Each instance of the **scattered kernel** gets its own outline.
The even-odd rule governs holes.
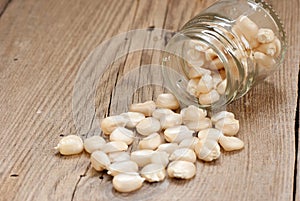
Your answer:
[[[144,181],[151,182],[162,182],[168,173],[169,178],[186,179],[190,179],[194,177],[196,173],[196,166],[197,158],[202,161],[212,161],[220,158],[220,146],[226,151],[241,150],[244,146],[244,142],[236,137],[231,137],[231,135],[236,135],[239,129],[239,122],[235,118],[233,113],[224,111],[214,114],[209,117],[206,110],[192,105],[182,109],[179,113],[172,111],[179,107],[179,103],[175,97],[171,94],[160,94],[156,104],[152,101],[148,101],[131,105],[132,111],[103,119],[101,123],[103,134],[108,135],[104,138],[101,136],[93,136],[85,139],[84,144],[79,136],[71,135],[62,138],[56,148],[63,155],[70,155],[80,153],[84,149],[91,154],[90,158],[91,166],[97,171],[102,171],[107,170],[107,174],[113,176],[113,188],[120,192],[132,192],[142,187]],[[218,86],[227,80],[218,79]],[[137,144],[137,148],[127,149],[133,144]],[[205,74],[201,79],[206,80],[205,76],[212,78],[209,74]],[[214,89],[208,93],[218,93]],[[136,133],[142,134],[137,138]],[[139,139],[139,143],[134,141]]]
[[[71,155],[78,154],[82,152],[84,148],[82,139],[79,136],[75,135],[69,135],[62,138],[54,149],[58,150],[62,155]]]

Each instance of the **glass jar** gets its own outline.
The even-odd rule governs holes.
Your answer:
[[[243,0],[221,0],[204,10],[184,25],[182,29],[169,40],[163,58],[163,73],[166,83],[169,88],[184,105],[195,105],[202,108],[217,107],[223,106],[244,95],[256,84],[263,80],[270,75],[282,65],[286,49],[286,38],[282,23],[272,8],[266,3],[261,1]]]

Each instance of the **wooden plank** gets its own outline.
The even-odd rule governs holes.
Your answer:
[[[295,34],[295,33],[299,33],[300,29],[300,27],[299,26],[295,26],[295,23],[299,25],[300,15],[298,14],[292,14],[295,13],[299,13],[300,9],[299,4],[299,2],[296,2],[296,6],[293,7],[294,12],[289,12],[287,7],[286,9],[281,1],[277,1],[278,7],[284,6],[283,7],[279,12],[284,19],[285,17],[285,24],[286,28],[289,38],[289,57],[287,60],[287,64],[285,65],[296,70],[294,73],[295,77],[298,73],[298,78],[297,82],[298,84],[295,88],[295,92],[297,93],[297,97],[298,101],[299,102],[299,83],[300,55],[300,47],[299,34]],[[298,148],[297,152],[298,158],[295,159],[295,163],[294,178],[294,200],[300,200],[300,173],[299,175],[300,169],[300,154],[299,156],[300,151],[299,142],[300,144],[299,133],[299,122],[300,124],[299,115],[299,103],[298,104],[298,112],[298,118],[299,119],[295,118],[295,126],[296,124],[295,131],[295,137],[296,143],[298,140],[298,145],[295,146],[296,150]],[[296,131],[297,127],[298,125],[298,131],[297,129]]]
[[[53,147],[59,139],[61,134],[76,133],[72,118],[72,95],[73,85],[80,65],[88,54],[102,41],[116,34],[127,30],[132,19],[131,9],[135,7],[136,1],[113,1],[108,4],[104,1],[97,1],[87,4],[85,0],[72,1],[38,1],[14,1],[8,8],[5,15],[0,20],[1,31],[0,35],[1,41],[0,90],[1,132],[1,143],[8,146],[1,146],[0,179],[2,184],[0,188],[1,195],[5,195],[5,200],[70,200],[81,174],[85,172],[89,164],[87,155],[77,156],[67,158],[56,156]]]
[[[295,157],[294,171],[293,186],[293,200],[300,200],[300,178],[299,174],[300,170],[300,160],[299,155],[300,151],[299,144],[299,130],[297,131],[295,126],[298,122],[298,129],[299,127],[299,114],[298,117],[298,121],[296,118],[296,112],[297,99],[299,102],[299,80],[300,58],[300,44],[299,35],[300,27],[294,24],[299,24],[300,16],[299,14],[300,10],[299,1],[295,2],[295,6],[289,5],[289,6],[280,1],[272,1],[275,7],[279,8],[278,12],[285,24],[288,40],[289,47],[287,56],[285,64],[285,72],[281,82],[287,82],[283,80],[286,79],[291,81],[288,85],[281,85],[286,87],[286,97],[283,101],[291,108],[290,118],[288,117],[289,113],[285,112],[286,117],[289,118],[286,122],[290,122],[290,124],[285,124],[285,126],[290,128],[290,132],[283,131],[282,134],[285,135],[288,133],[291,133],[291,138],[295,138],[295,142],[296,144],[298,140],[298,144],[299,145],[295,144],[296,153],[297,151],[298,158]],[[294,97],[295,95],[296,99],[291,99],[288,97]],[[294,129],[294,132],[291,130]]]
[[[0,143],[5,146],[0,147],[1,156],[0,161],[0,194],[5,196],[6,200],[157,200],[233,200],[291,200],[293,191],[294,156],[295,152],[294,123],[297,95],[296,90],[299,61],[298,26],[294,26],[299,20],[298,8],[292,3],[286,4],[278,0],[271,2],[283,18],[289,33],[289,42],[293,45],[288,53],[284,68],[265,82],[255,88],[246,96],[230,105],[228,109],[235,112],[241,123],[241,131],[239,135],[246,143],[245,150],[234,153],[224,153],[219,161],[212,163],[197,163],[197,177],[190,181],[167,180],[157,184],[147,184],[140,190],[131,194],[121,194],[112,190],[111,177],[96,172],[90,168],[87,153],[80,156],[64,157],[56,155],[52,148],[60,138],[59,134],[77,133],[72,118],[72,92],[80,65],[90,52],[101,42],[118,33],[137,28],[146,28],[150,26],[177,30],[189,19],[213,1],[126,1],[112,1],[108,4],[103,1],[91,1],[87,5],[84,0],[68,1],[39,1],[30,0],[26,1],[13,1],[0,21],[0,27],[6,27],[0,31],[0,61],[0,110],[2,118],[0,122]],[[141,51],[129,55],[116,62],[103,76],[99,85],[96,98],[97,111],[94,116],[102,117],[125,107],[112,108],[110,104],[113,100],[110,96],[112,90],[125,74],[140,65],[159,62],[159,54],[154,51]],[[135,93],[132,101],[142,101],[151,99],[164,90],[159,87],[144,87]],[[142,73],[140,79],[154,79]],[[119,96],[113,96],[116,100]]]
[[[270,1],[274,8],[282,18],[287,30],[287,39],[289,46],[284,65],[281,69],[263,83],[254,88],[250,93],[230,106],[230,109],[238,111],[238,117],[241,121],[243,128],[240,135],[248,143],[246,149],[248,153],[243,156],[249,160],[247,167],[245,166],[245,177],[240,177],[233,173],[235,177],[241,180],[247,180],[246,186],[240,186],[240,190],[245,189],[242,195],[248,198],[240,198],[240,200],[250,200],[249,196],[257,200],[293,200],[293,183],[295,154],[295,130],[294,130],[297,95],[297,91],[299,64],[299,60],[300,56],[299,51],[298,35],[299,29],[293,25],[297,23],[299,16],[293,13],[299,13],[299,6],[286,5],[280,1]]]

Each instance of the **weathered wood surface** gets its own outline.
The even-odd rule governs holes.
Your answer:
[[[261,84],[256,87],[244,97],[231,104],[228,109],[235,113],[241,124],[240,138],[244,140],[246,145],[244,150],[232,153],[223,153],[220,159],[212,163],[197,163],[197,176],[189,181],[168,180],[162,183],[146,185],[139,191],[126,195],[115,192],[112,188],[111,177],[96,172],[90,168],[88,155],[65,157],[57,155],[53,148],[59,140],[61,134],[84,132],[81,128],[75,127],[77,114],[73,115],[72,106],[73,93],[77,75],[83,62],[90,52],[102,42],[118,34],[134,29],[145,29],[152,26],[176,31],[189,19],[215,1],[143,0],[113,1],[57,0],[52,1],[42,0],[12,0],[8,6],[1,6],[8,2],[1,0],[0,10],[6,8],[0,18],[0,153],[0,200],[184,200],[230,201],[235,200],[276,200],[281,201],[300,200],[300,177],[295,168],[300,168],[296,161],[298,135],[296,113],[298,94],[298,78],[300,51],[299,0],[293,0],[288,2],[277,0],[270,1],[283,19],[288,33],[289,49],[283,68]],[[122,104],[110,106],[112,102],[117,102],[122,95],[111,92],[126,73],[139,66],[154,63],[159,64],[159,52],[150,50],[145,50],[132,53],[121,58],[105,72],[99,83],[94,83],[97,87],[95,101],[96,108],[90,126],[96,125],[95,121],[109,114],[123,110],[127,106]],[[143,101],[154,98],[163,91],[161,86],[144,86],[133,95],[133,101]],[[145,72],[140,72],[139,80],[156,79]]]
[[[10,1],[8,0],[0,0],[0,16],[1,16],[3,12],[7,7]]]

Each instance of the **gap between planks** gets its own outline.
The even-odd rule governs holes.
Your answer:
[[[297,186],[298,170],[297,172],[298,167],[298,163],[299,159],[298,160],[299,154],[299,120],[300,122],[299,115],[300,111],[299,110],[299,101],[300,83],[300,71],[298,71],[298,81],[297,98],[297,104],[295,118],[295,155],[294,172],[293,190],[293,201],[296,201],[300,199],[298,194],[300,193],[298,192],[297,191]],[[299,64],[299,68],[300,70],[300,66]]]

